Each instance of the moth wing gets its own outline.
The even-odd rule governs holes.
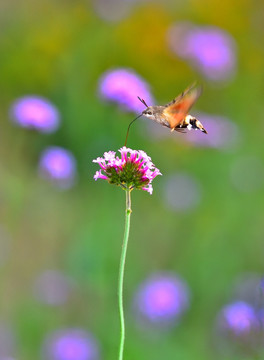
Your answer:
[[[185,117],[188,113],[190,109],[199,97],[201,95],[202,89],[201,87],[196,87],[194,83],[193,85],[192,85],[188,88],[180,95],[174,99],[171,103],[168,104],[164,111],[164,113],[168,120],[171,128],[174,128],[181,123],[181,122]]]
[[[194,83],[187,88],[179,95],[170,102],[163,106],[168,107],[169,107],[169,106],[174,104],[178,102],[185,96],[190,92],[196,87],[196,83]]]

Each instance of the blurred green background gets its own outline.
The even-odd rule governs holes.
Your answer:
[[[263,274],[263,215],[264,187],[263,149],[264,37],[264,3],[250,0],[218,1],[207,0],[149,1],[129,2],[129,8],[121,17],[113,10],[113,19],[106,19],[97,9],[96,1],[11,1],[3,0],[0,5],[0,203],[1,242],[8,248],[1,260],[1,312],[0,323],[11,328],[15,338],[14,358],[24,360],[39,359],[45,335],[56,328],[81,327],[90,331],[100,343],[102,359],[116,359],[119,339],[119,323],[117,303],[117,278],[124,224],[125,192],[101,180],[94,182],[93,176],[98,167],[92,160],[110,150],[117,151],[123,144],[128,124],[135,114],[122,111],[117,105],[102,101],[98,95],[98,81],[103,72],[116,67],[132,68],[150,84],[153,95],[160,105],[169,101],[195,80],[203,83],[203,94],[194,108],[202,112],[225,117],[237,125],[239,140],[236,146],[226,149],[199,146],[174,139],[169,132],[167,137],[155,138],[146,125],[148,120],[142,118],[132,126],[128,144],[131,148],[145,150],[164,176],[155,178],[153,195],[137,191],[132,192],[132,220],[125,279],[125,307],[127,322],[125,359],[221,359],[252,358],[242,354],[223,355],[215,345],[213,331],[216,317],[221,307],[229,301],[236,278],[245,273]],[[236,73],[232,79],[223,83],[210,81],[192,66],[170,50],[166,36],[169,26],[186,20],[200,26],[214,25],[228,32],[235,40],[237,47]],[[173,271],[186,280],[192,292],[191,307],[178,325],[158,338],[137,327],[131,313],[131,302],[136,288],[150,273],[158,271]],[[60,128],[54,134],[42,134],[17,127],[10,121],[9,108],[16,99],[27,94],[37,94],[50,100],[60,111],[62,120]],[[77,161],[78,181],[72,189],[63,192],[38,176],[37,168],[40,152],[50,145],[62,146],[72,151]],[[59,306],[49,306],[37,300],[33,290],[36,279],[42,272],[51,269],[60,271],[74,282],[74,289],[66,302]],[[199,186],[199,200],[196,205],[183,211],[173,209],[166,204],[166,179],[177,173],[189,175]]]

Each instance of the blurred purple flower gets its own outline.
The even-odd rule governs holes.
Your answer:
[[[150,157],[142,150],[133,150],[129,148],[123,147],[118,151],[121,153],[121,159],[115,155],[114,151],[105,152],[103,158],[99,157],[92,162],[98,163],[102,170],[96,171],[94,178],[96,180],[101,179],[108,180],[109,184],[114,184],[120,186],[124,189],[142,189],[152,194],[153,190],[151,183],[156,176],[161,175],[160,171],[153,164]]]
[[[226,306],[221,310],[219,321],[223,330],[228,330],[235,335],[238,336],[247,334],[258,329],[259,323],[254,308],[249,304],[243,301],[237,301]]]
[[[112,101],[117,103],[125,110],[134,112],[138,113],[143,111],[145,107],[138,99],[137,96],[138,96],[144,99],[148,105],[153,105],[153,99],[150,90],[149,85],[137,74],[133,70],[124,68],[121,68],[108,71],[104,73],[99,81],[99,93],[101,97],[105,100]]]
[[[27,96],[20,98],[14,102],[10,110],[11,117],[14,122],[22,127],[28,128],[37,130],[44,133],[51,133],[57,130],[59,126],[60,122],[60,116],[58,111],[56,107],[47,100],[41,97],[35,96]]]
[[[33,291],[36,298],[42,303],[53,306],[63,305],[68,299],[71,293],[72,289],[72,282],[68,279],[66,275],[58,271],[52,270],[46,270],[40,274],[37,278],[35,282]]]
[[[264,184],[264,170],[263,161],[261,158],[254,155],[246,155],[241,157],[237,157],[231,166],[230,177],[232,183],[235,188],[241,192],[250,193],[262,189]]]
[[[6,324],[4,323],[0,323],[0,359],[3,360],[13,359],[14,353],[15,353],[16,343],[14,334],[10,327]]]
[[[90,333],[82,329],[74,328],[70,328],[56,331],[50,334],[45,341],[44,346],[43,353],[45,360],[97,360],[100,358],[99,353],[99,348],[97,342]]]
[[[164,186],[163,185],[164,200],[166,204],[171,210],[183,212],[183,211],[187,212],[195,208],[200,203],[202,195],[201,187],[199,182],[195,178],[188,174],[184,173],[176,173],[169,176],[166,176]]]
[[[196,114],[196,116],[202,123],[208,132],[209,136],[205,136],[201,132],[197,131],[188,132],[184,137],[186,140],[191,142],[198,146],[206,147],[210,147],[222,149],[228,149],[234,147],[238,143],[239,139],[239,131],[237,125],[225,117],[207,114]]]
[[[229,78],[233,75],[236,67],[237,58],[236,53],[236,44],[233,38],[226,31],[214,26],[195,26],[190,23],[181,23],[170,27],[168,34],[168,39],[170,47],[176,54],[185,59],[191,61],[208,79],[215,81],[225,80]]]
[[[251,273],[245,273],[240,275],[232,286],[233,299],[236,299],[222,308],[217,317],[215,339],[220,351],[231,352],[238,352],[242,354],[248,354],[249,358],[253,358],[258,357],[259,352],[263,351],[264,343],[264,329],[262,321],[263,311],[263,295],[261,289],[261,278],[259,274]]]
[[[134,301],[135,309],[141,319],[153,324],[168,324],[177,322],[181,316],[189,307],[190,295],[189,289],[186,283],[179,277],[170,273],[159,273],[151,276],[145,281],[140,286],[136,293]]]
[[[10,235],[5,228],[1,225],[0,226],[0,266],[1,266],[5,265],[9,258],[9,256],[11,252],[11,242],[12,240]]]
[[[167,131],[165,127],[162,127],[158,124],[154,122],[141,122],[143,133],[148,132],[148,135],[157,141],[161,141],[164,139],[173,139],[179,143],[190,143],[197,147],[214,148],[225,151],[231,150],[238,147],[243,139],[241,133],[240,129],[236,123],[223,116],[197,112],[191,114],[200,120],[208,132],[208,136],[205,136],[201,131],[189,131],[185,134],[173,133]]]
[[[232,285],[232,294],[233,298],[238,299],[252,305],[256,308],[262,305],[262,299],[263,301],[262,292],[262,280],[260,274],[252,272],[246,272],[240,274],[235,280]]]
[[[260,294],[263,295],[264,295],[264,278],[263,276],[260,280],[258,285],[259,285]]]
[[[129,0],[94,0],[92,1],[95,11],[99,17],[106,21],[113,22],[119,21],[123,19],[128,16],[132,6],[133,1]]]
[[[42,152],[39,164],[39,169],[40,175],[44,178],[51,180],[62,189],[66,189],[70,187],[74,184],[76,173],[76,162],[74,157],[71,152],[62,148],[53,146],[55,147],[50,147]]]

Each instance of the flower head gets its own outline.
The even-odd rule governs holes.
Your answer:
[[[149,322],[155,324],[164,324],[174,322],[178,320],[182,314],[186,311],[189,306],[190,293],[187,284],[179,277],[174,274],[162,273],[153,275],[140,285],[135,297],[135,307],[140,316]]]
[[[111,184],[120,185],[124,190],[141,189],[147,191],[152,194],[153,189],[151,184],[153,179],[158,175],[161,175],[160,171],[153,164],[150,157],[142,150],[134,150],[124,147],[119,150],[121,158],[117,157],[115,152],[111,151],[104,153],[104,157],[99,157],[92,162],[98,163],[101,168],[94,176],[95,181],[100,178],[107,180]]]
[[[26,96],[16,100],[13,104],[10,110],[10,114],[12,119],[16,124],[26,128],[33,129],[37,130],[44,133],[50,133],[54,132],[58,128],[60,121],[60,116],[57,108],[46,99],[38,96]]]
[[[149,86],[141,77],[132,70],[124,68],[121,68],[108,71],[103,74],[99,82],[99,93],[103,99],[110,101],[116,102],[124,109],[128,111],[136,112],[140,112],[144,110],[144,105],[138,100],[137,96],[138,96],[144,99],[149,106],[153,103],[153,99],[150,91]]]

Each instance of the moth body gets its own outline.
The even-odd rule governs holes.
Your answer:
[[[170,115],[166,113],[166,106],[150,106],[142,112],[142,115],[162,125],[169,128],[173,131],[184,132],[184,129],[192,130],[191,129],[199,130],[207,134],[207,132],[203,126],[200,121],[191,115],[186,115],[179,123],[179,124],[174,127],[171,126],[171,122]]]
[[[162,125],[171,129],[171,131],[186,132],[185,130],[193,130],[191,129],[199,130],[206,134],[207,132],[200,121],[188,113],[190,109],[200,96],[202,91],[202,87],[196,87],[194,83],[193,85],[188,88],[180,94],[180,95],[164,106],[148,106],[144,100],[139,97],[138,98],[147,108],[135,119],[132,122],[136,120],[138,117],[143,116]]]

